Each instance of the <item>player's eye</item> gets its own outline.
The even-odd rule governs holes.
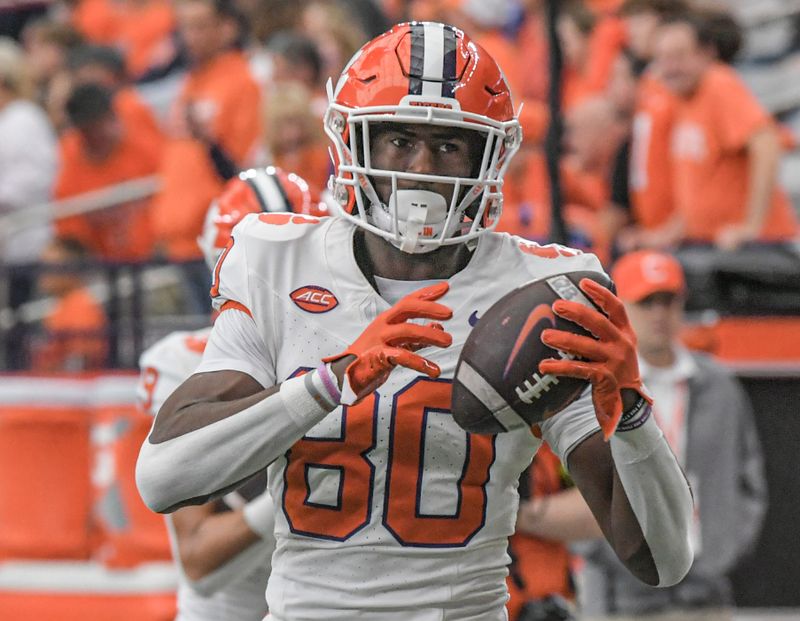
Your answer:
[[[454,153],[459,151],[463,148],[459,143],[451,142],[444,142],[439,147],[440,152],[447,153]]]
[[[407,148],[411,143],[409,139],[403,136],[396,136],[390,139],[391,144],[397,148]]]

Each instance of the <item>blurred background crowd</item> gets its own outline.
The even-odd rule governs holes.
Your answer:
[[[506,175],[504,211],[497,228],[541,243],[556,241],[597,253],[609,270],[618,256],[640,248],[674,252],[685,268],[689,295],[684,343],[735,361],[742,353],[782,365],[800,363],[800,260],[797,253],[800,171],[800,2],[791,0],[563,0],[553,21],[543,0],[11,0],[0,5],[0,370],[66,373],[135,368],[142,350],[172,330],[197,328],[208,324],[210,275],[197,243],[209,204],[240,170],[269,164],[303,176],[315,198],[324,195],[331,168],[322,120],[327,103],[325,86],[362,44],[400,20],[417,19],[444,21],[464,29],[498,61],[510,83],[524,131],[524,144]],[[551,85],[552,68],[562,65],[561,81]],[[755,324],[736,320],[737,316],[768,318]]]
[[[133,366],[144,346],[191,318],[206,322],[208,274],[196,243],[207,207],[227,180],[243,169],[267,163],[304,176],[315,196],[324,191],[331,169],[321,119],[326,105],[325,84],[364,42],[401,19],[435,19],[460,26],[497,58],[511,84],[524,127],[524,146],[507,176],[505,209],[498,229],[540,242],[555,241],[595,251],[607,265],[621,252],[637,248],[703,247],[730,250],[791,242],[796,238],[800,181],[796,134],[800,129],[800,70],[800,8],[796,2],[567,0],[551,32],[540,0],[54,0],[50,2],[20,0],[0,6],[0,250],[6,285],[0,293],[0,368],[56,371]],[[558,124],[551,123],[552,108],[552,34],[563,63]],[[552,127],[560,128],[557,145],[552,143]],[[81,265],[65,276],[63,264]]]

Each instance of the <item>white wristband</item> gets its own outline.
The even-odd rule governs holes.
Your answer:
[[[244,506],[243,511],[243,518],[252,531],[259,535],[262,539],[269,540],[274,537],[274,528],[275,518],[273,501],[268,490],[267,490]]]
[[[279,393],[285,409],[300,428],[307,429],[321,420],[336,407],[317,388],[315,380],[316,370],[313,370],[301,376],[284,381],[281,385]]]

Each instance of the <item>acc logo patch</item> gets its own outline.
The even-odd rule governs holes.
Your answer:
[[[339,303],[334,294],[325,288],[314,285],[307,285],[297,289],[290,294],[290,298],[302,310],[312,313],[324,313],[334,309]]]

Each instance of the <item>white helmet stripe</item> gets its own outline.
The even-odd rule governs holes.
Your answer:
[[[444,55],[445,51],[444,30],[444,25],[440,23],[424,22],[424,63],[422,89],[421,95],[426,96],[441,97],[441,86],[444,76]]]

